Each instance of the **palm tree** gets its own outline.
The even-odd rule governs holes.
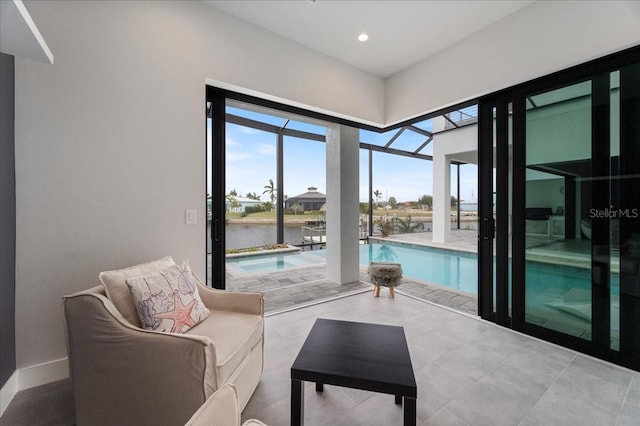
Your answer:
[[[276,190],[275,185],[272,179],[269,179],[269,184],[264,186],[265,190],[264,189],[263,194],[268,193],[272,204],[275,204],[276,198],[276,194],[277,188]]]
[[[411,233],[417,230],[423,230],[423,223],[412,223],[412,218],[409,214],[405,220],[399,217],[397,219],[396,228],[399,233]]]
[[[382,194],[379,190],[375,190],[373,193],[374,197],[375,195],[376,203],[376,209],[378,206],[378,201]]]

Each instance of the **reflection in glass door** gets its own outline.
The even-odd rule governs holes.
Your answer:
[[[640,335],[638,317],[640,310],[640,280],[639,219],[640,133],[638,128],[640,89],[640,74],[638,64],[621,69],[592,75],[582,81],[545,91],[525,93],[524,144],[524,328],[531,331],[628,365],[638,365],[640,358]]]
[[[601,192],[598,187],[607,182],[593,178],[603,174],[592,158],[592,82],[586,81],[580,83],[527,97],[526,118],[525,224],[525,322],[537,325],[587,340],[592,340],[592,279],[596,279],[599,285],[608,286],[608,259],[599,262],[597,266],[592,264],[591,242],[594,236],[590,212],[596,207],[596,202],[605,205],[609,204],[608,190]],[[599,248],[599,255],[607,256],[609,248]],[[600,162],[608,165],[608,156]],[[603,198],[593,197],[599,193]]]

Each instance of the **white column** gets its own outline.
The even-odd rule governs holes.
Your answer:
[[[359,280],[359,237],[358,233],[359,217],[359,133],[358,129],[345,126],[334,125],[327,128],[326,141],[326,168],[327,202],[326,222],[327,230],[326,275],[329,281],[341,284],[349,283]]]
[[[437,145],[434,145],[433,164],[433,221],[432,225],[433,227],[432,242],[443,243],[450,241],[451,227],[451,221],[450,217],[451,209],[451,177],[450,179],[451,162],[450,158],[446,155],[440,152],[436,152]]]

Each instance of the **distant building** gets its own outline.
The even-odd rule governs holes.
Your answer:
[[[235,197],[235,201],[239,204],[233,207],[229,199],[226,199],[225,204],[226,210],[231,213],[240,213],[244,212],[246,207],[249,207],[261,205],[264,202],[257,200],[241,197]]]
[[[285,202],[285,209],[291,209],[295,204],[301,206],[301,211],[319,211],[326,202],[326,195],[322,193],[318,192],[316,187],[309,187],[308,192],[292,197],[288,198]]]

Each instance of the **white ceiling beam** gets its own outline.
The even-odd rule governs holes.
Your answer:
[[[0,2],[0,52],[19,57],[23,57],[50,64],[54,64],[54,57],[46,42],[26,8],[22,0],[4,0]]]

